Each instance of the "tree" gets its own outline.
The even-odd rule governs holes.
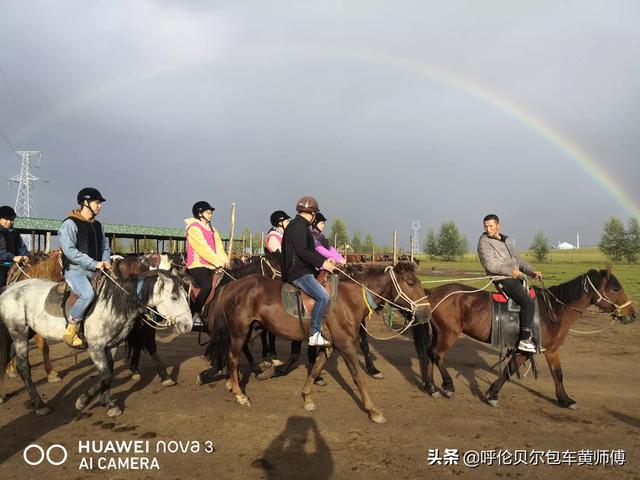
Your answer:
[[[437,243],[439,256],[440,256],[446,261],[450,261],[465,254],[466,253],[468,245],[466,238],[461,235],[457,227],[453,221],[446,222],[441,225]]]
[[[363,246],[360,232],[356,231],[353,235],[351,242],[351,245],[355,253],[361,253],[363,248]]]
[[[362,247],[363,253],[370,253],[372,250],[375,244],[372,236],[371,233],[367,233],[365,237],[363,244],[362,242]]]
[[[423,250],[427,253],[432,260],[439,255],[438,244],[438,240],[434,231],[433,228],[429,228],[426,237]]]
[[[636,216],[629,219],[627,231],[625,233],[625,243],[624,256],[628,262],[635,263],[640,255],[640,220]]]
[[[551,249],[548,240],[542,231],[539,231],[535,236],[530,248],[533,251],[536,261],[541,262],[545,261]]]
[[[605,224],[599,245],[600,250],[614,261],[620,261],[627,251],[626,245],[627,241],[627,236],[625,232],[624,226],[621,220],[615,217],[611,217],[607,223]]]
[[[331,226],[330,231],[328,238],[329,242],[333,245],[336,241],[336,246],[341,248],[345,245],[349,243],[349,238],[347,232],[346,226],[343,220],[336,218],[333,222]]]

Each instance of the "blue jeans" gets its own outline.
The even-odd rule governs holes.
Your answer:
[[[312,274],[307,274],[291,282],[311,297],[316,300],[316,302],[311,313],[311,321],[310,336],[321,331],[323,321],[323,317],[330,300],[330,295],[325,289],[316,279]]]
[[[69,314],[71,318],[70,323],[75,323],[82,320],[87,309],[95,298],[95,293],[90,283],[90,280],[95,273],[91,271],[71,270],[67,270],[65,273],[65,279],[72,290],[79,298],[73,306]]]

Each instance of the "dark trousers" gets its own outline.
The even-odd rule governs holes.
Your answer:
[[[195,282],[200,291],[195,301],[192,305],[193,311],[197,313],[200,313],[211,291],[214,271],[204,267],[199,267],[187,270],[188,273]]]
[[[317,347],[307,346],[307,353],[309,363],[312,367],[315,362],[317,355]],[[299,356],[301,352],[302,341],[291,341],[291,355]]]
[[[8,274],[9,267],[0,267],[0,288],[6,285]]]
[[[520,339],[527,339],[531,337],[532,326],[535,309],[534,301],[525,290],[520,280],[511,278],[498,281],[497,284],[504,292],[508,296],[514,300],[521,308],[520,315]]]

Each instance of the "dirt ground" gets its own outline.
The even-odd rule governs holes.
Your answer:
[[[531,373],[523,380],[505,384],[498,409],[488,405],[482,396],[497,374],[491,367],[498,360],[495,350],[462,337],[447,358],[457,389],[454,399],[428,398],[418,384],[418,365],[410,338],[371,342],[377,365],[386,377],[382,381],[366,377],[373,400],[389,420],[384,426],[372,423],[361,409],[361,402],[344,362],[334,355],[328,364],[325,387],[316,387],[316,412],[305,412],[299,395],[307,371],[301,366],[287,377],[260,382],[251,376],[245,388],[253,407],[241,407],[224,388],[224,381],[202,386],[195,384],[196,374],[207,366],[196,343],[197,334],[160,338],[159,351],[179,385],[163,388],[143,353],[141,381],[133,381],[121,358],[116,363],[117,374],[112,391],[125,413],[111,420],[100,405],[94,403],[80,414],[73,409],[76,397],[89,386],[91,366],[86,352],[79,355],[77,365],[71,351],[62,344],[52,345],[52,357],[64,380],[56,384],[46,384],[39,351],[32,350],[33,373],[39,390],[54,412],[39,419],[25,403],[27,399],[21,380],[8,377],[0,387],[0,393],[10,396],[0,408],[0,479],[29,478],[138,478],[432,478],[544,478],[551,474],[558,478],[640,478],[640,345],[640,321],[630,325],[616,325],[599,335],[570,335],[563,349],[562,359],[567,393],[579,403],[577,411],[558,408],[552,382],[544,358],[539,356],[540,376],[536,381]],[[624,466],[484,465],[474,468],[463,465],[463,453],[470,451],[526,450],[566,452],[585,450],[625,450]],[[160,470],[80,470],[82,458],[110,458],[118,455],[79,452],[79,440],[148,441],[152,453],[121,455],[155,457]],[[46,449],[53,444],[62,444],[68,451],[68,460],[61,466],[25,464],[23,450],[34,442]],[[199,442],[203,450],[208,440],[216,447],[213,453],[155,453],[159,441]],[[428,465],[429,450],[457,449],[460,456],[456,465]],[[574,326],[579,330],[594,330],[610,323],[606,317],[589,316]],[[371,327],[378,335],[387,332],[378,317]],[[289,345],[281,341],[278,346],[282,359],[288,354]],[[32,449],[28,458],[35,462],[39,454]],[[52,450],[52,460],[61,459],[61,452]]]

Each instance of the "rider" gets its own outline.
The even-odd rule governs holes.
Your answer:
[[[4,286],[7,281],[7,275],[10,267],[9,263],[23,264],[28,261],[28,250],[21,237],[13,228],[14,223],[17,215],[13,208],[9,206],[0,206],[0,287]]]
[[[96,271],[111,268],[109,244],[103,232],[101,223],[94,218],[101,212],[102,204],[105,200],[97,189],[90,187],[81,189],[77,196],[77,203],[81,206],[72,211],[59,228],[58,235],[63,254],[63,263],[65,280],[73,292],[78,295],[78,299],[71,309],[67,322],[67,327],[63,337],[66,344],[72,347],[83,347],[83,342],[77,333],[77,323],[83,320],[87,309],[96,297],[90,281]]]
[[[296,207],[297,215],[289,224],[283,234],[283,253],[282,272],[283,282],[289,282],[302,290],[316,301],[311,314],[311,325],[308,346],[329,346],[330,342],[323,337],[321,333],[323,318],[330,299],[329,294],[314,277],[318,270],[324,269],[330,272],[335,269],[335,262],[325,258],[315,251],[313,235],[310,228],[316,213],[319,209],[317,201],[312,196],[303,196],[298,201]]]
[[[535,346],[532,341],[532,329],[535,306],[534,301],[523,287],[520,281],[524,277],[523,273],[536,279],[542,278],[542,274],[518,255],[511,239],[507,236],[500,233],[500,225],[498,215],[490,214],[484,217],[484,231],[479,240],[477,249],[481,263],[488,275],[506,276],[512,277],[496,281],[495,284],[521,307],[520,316],[520,332],[518,350],[531,353],[536,353]]]
[[[270,222],[272,226],[265,237],[265,252],[270,253],[281,252],[283,234],[285,229],[289,223],[291,217],[285,212],[281,210],[277,210],[272,213],[270,217]]]
[[[346,259],[338,252],[336,248],[331,246],[329,242],[323,234],[323,231],[326,224],[326,217],[320,212],[318,211],[312,224],[312,232],[314,237],[315,247],[316,251],[324,257],[328,259],[333,259],[337,264],[346,265]]]
[[[193,217],[185,220],[186,226],[186,239],[187,253],[186,268],[188,273],[193,279],[200,290],[193,306],[195,324],[201,322],[199,316],[211,291],[214,271],[221,267],[228,267],[229,261],[220,236],[211,223],[214,208],[207,201],[197,201],[192,208]]]

